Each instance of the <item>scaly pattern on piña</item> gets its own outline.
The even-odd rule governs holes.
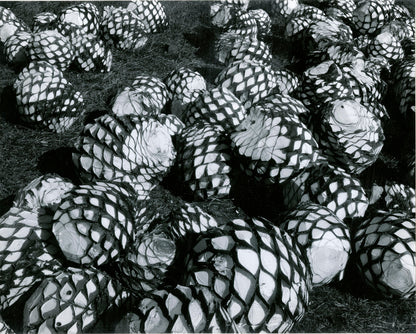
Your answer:
[[[32,61],[45,61],[55,66],[62,71],[66,71],[74,59],[75,55],[74,47],[67,37],[54,30],[47,30],[34,33],[28,48],[28,52],[29,56]]]
[[[140,20],[144,24],[146,32],[151,33],[156,33],[160,32],[164,30],[168,27],[169,22],[165,10],[164,5],[160,1],[156,0],[149,0],[151,1],[143,0],[134,0],[129,2],[127,9],[133,12]]]
[[[231,167],[230,165],[231,155],[230,147],[224,130],[219,124],[211,124],[204,121],[201,121],[185,128],[178,139],[180,146],[178,153],[177,162],[181,180],[183,180],[187,188],[185,188],[196,200],[204,200],[216,197],[224,197],[228,196],[231,188],[231,181],[230,177]]]
[[[103,73],[110,71],[112,64],[113,56],[110,48],[107,48],[103,41],[96,36],[92,34],[84,34],[74,37],[72,41],[74,47],[75,53],[74,63],[78,66],[78,68],[86,72],[95,71]]]
[[[388,3],[388,1],[368,0],[370,1],[359,1],[353,13],[353,27],[361,34],[371,34],[383,26],[388,21],[389,17],[389,13],[392,8],[392,2]]]
[[[167,272],[173,268],[174,261],[182,261],[182,258],[177,255],[195,234],[203,233],[210,229],[218,226],[217,221],[198,206],[185,202],[179,198],[172,195],[165,190],[151,192],[149,199],[139,203],[135,219],[134,236],[134,243],[130,248],[126,257],[127,261],[121,261],[118,269],[122,274],[122,280],[129,288],[138,293],[163,288],[169,278]],[[177,276],[169,279],[175,282]],[[181,268],[181,264],[174,268]]]
[[[135,196],[133,189],[123,184],[98,183],[90,185],[81,185],[74,189],[66,196],[58,207],[53,217],[53,232],[63,253],[68,260],[81,264],[99,266],[111,261],[117,261],[133,241],[133,222],[131,198]]]
[[[217,332],[221,332],[225,333],[235,330],[234,323],[219,304],[214,298],[213,293],[206,289],[192,286],[187,287],[178,285],[173,288],[154,291],[152,294],[141,300],[135,309],[131,319],[130,326],[134,332],[146,333],[161,332],[159,333],[172,332],[198,333]]]
[[[146,28],[138,16],[137,16],[131,11],[125,8],[118,7],[106,6],[103,11],[101,26],[103,37],[105,41],[112,41],[116,48],[122,50],[138,50],[144,47],[148,40],[148,37],[146,32]]]
[[[41,284],[33,293],[26,303],[24,309],[23,327],[25,332],[32,333],[76,333],[85,332],[92,328],[103,313],[112,307],[121,305],[128,297],[129,293],[123,290],[118,282],[112,279],[109,275],[94,268],[89,268],[83,269],[70,267],[56,272],[52,275],[44,279]]]
[[[300,81],[297,75],[293,72],[289,70],[285,69],[279,69],[274,71],[275,77],[275,78],[277,84],[274,90],[281,94],[285,95],[294,93],[295,90],[299,87]]]
[[[312,282],[313,286],[318,286],[330,283],[337,278],[341,281],[351,251],[350,238],[350,233],[346,224],[331,211],[325,207],[321,205],[309,202],[305,202],[299,204],[296,208],[288,213],[284,218],[282,224],[282,229],[288,232],[289,235],[297,241],[308,260],[312,276]]]
[[[215,80],[215,84],[226,88],[232,92],[243,104],[246,109],[250,108],[254,104],[258,102],[263,98],[270,94],[272,90],[276,87],[276,80],[274,76],[274,73],[271,67],[254,61],[248,61],[242,60],[240,61],[236,61],[230,64],[218,74]]]
[[[0,310],[3,310],[13,305],[28,291],[45,276],[48,276],[61,267],[58,247],[53,244],[51,217],[42,210],[38,211],[27,210],[21,208],[13,207],[0,218]]]
[[[362,105],[354,100],[336,100],[326,105],[322,111],[320,119],[321,128],[319,130],[319,142],[324,155],[326,155],[331,162],[340,164],[340,166],[350,173],[359,174],[374,163],[382,149],[384,140],[384,135],[380,120],[374,114],[370,112]]]
[[[324,10],[326,14],[327,15],[333,17],[337,19],[340,19],[349,23],[352,21],[354,11],[355,11],[357,5],[356,4],[354,0],[328,0],[323,2],[325,7]]]
[[[170,100],[171,96],[167,86],[162,80],[156,77],[147,75],[139,75],[135,77],[135,78],[132,84],[135,90],[142,92],[146,92],[154,96],[154,98],[157,103],[157,108],[161,111]]]
[[[325,206],[336,214],[341,219],[363,217],[369,204],[366,194],[359,180],[351,175],[341,168],[330,165],[325,159],[320,159],[316,164],[305,170],[295,177],[290,179],[282,185],[284,203],[289,210],[294,208],[301,202],[310,201]]]
[[[4,43],[4,52],[6,56],[7,61],[11,64],[17,63],[19,57],[27,57],[27,50],[31,42],[32,34],[28,32],[24,31],[18,31],[7,39]]]
[[[277,183],[281,183],[297,174],[303,169],[314,163],[319,156],[317,143],[313,138],[311,133],[301,121],[296,113],[297,109],[296,104],[292,109],[289,98],[286,104],[279,110],[275,110],[266,105],[260,105],[250,110],[250,113],[231,135],[231,141],[237,155],[241,161],[241,166],[246,173],[259,181],[265,182],[269,184]]]
[[[4,43],[8,38],[18,32],[23,31],[30,32],[30,29],[26,23],[22,20],[17,17],[10,9],[0,6],[0,42]]]
[[[302,33],[314,22],[324,21],[328,18],[323,11],[316,7],[308,5],[302,4],[294,9],[289,17],[288,21],[285,27],[285,37],[296,41],[302,37]]]
[[[52,30],[57,27],[56,26],[58,19],[58,18],[57,14],[50,12],[40,12],[42,13],[35,14],[33,17],[32,29],[33,33],[36,33],[42,31],[48,30]]]
[[[297,9],[300,5],[298,0],[273,0],[271,3],[271,8],[272,18],[279,20],[279,19],[283,19],[283,21],[285,21],[289,18],[293,11]]]
[[[368,46],[368,55],[375,57],[382,57],[386,58],[390,62],[399,60],[404,57],[404,52],[399,40],[395,36],[388,32],[384,32],[379,34],[371,41]]]
[[[406,119],[414,117],[415,109],[415,62],[411,59],[405,59],[395,64],[395,65],[392,69],[393,85],[393,89],[394,97],[398,104],[398,110],[402,117]]]
[[[152,117],[142,117],[105,115],[95,119],[93,123],[87,124],[74,146],[79,151],[73,154],[73,160],[82,178],[89,180],[94,179],[112,181],[131,181],[135,179],[134,183],[140,188],[142,184],[158,182],[168,171],[173,164],[176,154],[168,127]]]
[[[55,210],[66,194],[73,189],[74,186],[72,182],[58,175],[52,174],[45,174],[33,180],[24,187],[23,187],[18,190],[13,203],[13,206],[34,211],[47,207]]]
[[[416,253],[415,252],[416,246],[414,230],[415,230],[415,222],[414,217],[408,215],[400,212],[389,213],[381,211],[375,216],[364,221],[360,224],[353,239],[353,243],[356,257],[355,264],[365,280],[367,284],[374,288],[376,292],[381,294],[386,297],[392,296],[404,299],[408,299],[414,295],[416,291],[415,284]]]
[[[186,286],[195,286],[201,289],[207,289],[213,294],[236,327],[232,331],[253,332],[265,331],[276,332],[288,332],[294,324],[302,318],[308,303],[308,297],[310,285],[309,271],[297,244],[288,235],[264,220],[252,219],[246,221],[239,219],[235,219],[219,230],[200,236],[193,244],[193,250],[188,257],[184,282]]]
[[[244,120],[247,115],[247,111],[239,100],[225,87],[217,87],[203,92],[191,105],[188,109],[185,118],[185,125],[192,125],[200,121],[204,121],[214,125],[219,125],[227,132],[232,131]]]
[[[269,38],[273,35],[271,30],[272,26],[272,22],[270,17],[268,13],[263,9],[253,9],[248,11],[248,13],[251,17],[255,19],[257,24],[257,36],[260,40],[264,40]]]
[[[74,24],[80,28],[80,34],[91,34],[95,36],[99,35],[100,27],[100,23],[101,19],[99,10],[95,4],[91,2],[84,3],[72,5],[62,10],[58,15],[58,21],[62,23],[67,23]]]
[[[58,133],[66,131],[80,116],[83,111],[84,104],[82,95],[65,78],[59,69],[45,61],[32,62],[21,71],[13,85],[16,95],[16,99],[19,116],[23,121],[31,125],[41,125]]]

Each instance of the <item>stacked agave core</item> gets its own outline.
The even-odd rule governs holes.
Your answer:
[[[9,211],[0,217],[0,314],[25,301],[22,320],[25,333],[90,331],[109,312],[126,314],[132,332],[288,332],[302,318],[308,306],[310,289],[343,278],[348,261],[354,264],[365,282],[382,296],[409,299],[415,295],[415,186],[392,181],[372,185],[371,194],[364,179],[386,161],[384,145],[389,143],[390,119],[414,135],[414,99],[414,18],[402,7],[390,1],[321,0],[314,7],[295,0],[272,0],[270,10],[251,9],[247,0],[219,0],[208,5],[214,38],[213,61],[221,68],[212,83],[195,70],[184,65],[170,70],[163,79],[142,73],[116,93],[105,114],[85,123],[75,143],[72,158],[77,179],[74,183],[57,175],[43,175],[19,190]],[[153,34],[169,29],[169,18],[161,2],[133,0],[125,7],[105,6],[102,15],[94,3],[74,4],[57,13],[40,13],[34,17],[32,30],[9,10],[0,6],[0,37],[9,64],[22,69],[14,83],[18,114],[27,124],[40,125],[59,133],[65,131],[83,115],[84,98],[64,76],[63,70],[110,72],[113,58],[112,47],[127,52],[141,52]],[[265,218],[249,217],[239,209],[218,221],[210,205],[218,201],[221,205],[236,200],[232,191],[236,175],[241,175],[261,189],[282,194],[277,205],[286,211],[271,222]],[[286,68],[276,63],[272,22],[283,26],[284,36],[292,47],[294,65]],[[398,110],[386,110],[390,93]],[[10,331],[0,318],[0,331]],[[188,203],[177,195],[199,202]],[[170,184],[173,172],[178,183]],[[259,192],[260,201],[268,195]]]

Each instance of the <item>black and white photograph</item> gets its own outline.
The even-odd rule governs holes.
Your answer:
[[[121,333],[416,333],[415,60],[415,0],[170,0],[82,1],[0,1],[0,334]]]

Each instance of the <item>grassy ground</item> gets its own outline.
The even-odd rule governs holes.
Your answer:
[[[119,89],[132,82],[138,74],[149,74],[162,78],[172,70],[181,66],[186,66],[198,70],[211,82],[221,67],[210,58],[208,24],[207,19],[208,3],[200,1],[168,1],[164,3],[170,22],[169,30],[160,34],[152,35],[147,46],[138,53],[114,51],[114,60],[112,70],[109,74],[92,74],[67,71],[64,75],[83,93],[86,104],[86,113],[108,108],[108,100]],[[302,321],[292,330],[296,332],[416,332],[415,301],[382,300],[368,292],[352,269],[347,272],[345,279],[340,283],[315,289],[312,293],[309,310]],[[25,185],[34,178],[48,171],[53,171],[65,167],[66,161],[60,159],[64,147],[70,147],[80,131],[82,124],[82,118],[67,133],[60,135],[41,130],[35,130],[10,122],[1,115],[6,111],[0,108],[0,213],[4,212],[17,189]],[[11,8],[17,16],[30,24],[34,14],[44,11],[57,12],[69,4],[65,2],[0,2],[0,6]],[[17,74],[0,57],[0,90],[13,83]],[[287,63],[283,41],[277,38],[273,48],[275,52],[273,63],[275,67],[283,66]],[[414,14],[414,2],[410,0],[396,1],[406,3]],[[256,6],[267,8],[266,1],[251,1]],[[221,215],[221,205],[226,204],[219,202],[214,210]],[[96,2],[99,8],[112,3]],[[125,1],[116,3],[124,6]]]

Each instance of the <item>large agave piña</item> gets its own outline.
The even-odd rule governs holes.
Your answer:
[[[351,173],[359,174],[376,161],[383,146],[384,138],[384,133],[379,119],[365,107],[355,100],[336,100],[324,106],[319,122],[322,125],[318,131],[319,135],[319,142],[324,155],[328,157],[329,161],[340,164],[345,170]]]
[[[193,244],[186,267],[184,285],[197,287],[209,290],[220,302],[231,321],[235,322],[236,329],[243,332],[257,332],[261,331],[280,332],[288,332],[294,324],[302,318],[308,303],[308,296],[310,284],[309,271],[297,244],[288,235],[264,220],[256,219],[235,219],[221,229],[200,236]]]
[[[158,187],[152,192],[147,200],[139,203],[135,219],[134,234],[134,242],[129,249],[125,260],[120,262],[118,270],[122,275],[122,281],[131,290],[140,294],[144,291],[150,291],[163,288],[167,285],[175,285],[178,279],[177,275],[170,272],[177,270],[181,271],[183,264],[182,253],[194,236],[213,228],[219,227],[217,221],[210,215],[194,204],[188,203]]]
[[[179,143],[177,162],[181,179],[186,186],[185,191],[190,192],[193,197],[198,200],[204,200],[216,197],[223,197],[228,196],[231,188],[231,181],[230,176],[231,168],[230,164],[231,160],[231,153],[228,139],[224,130],[220,125],[206,122],[202,120],[201,121],[187,127],[182,132],[178,139]]]
[[[295,208],[299,202],[305,202],[310,201],[325,206],[334,213],[342,220],[346,218],[356,218],[364,216],[369,205],[369,201],[359,179],[352,176],[340,167],[333,166],[324,159],[320,159],[317,163],[311,166],[298,175],[290,179],[281,186],[283,194],[284,203],[289,210]]]
[[[34,33],[28,48],[28,52],[29,56],[32,61],[45,61],[55,66],[64,72],[70,65],[74,59],[75,55],[74,47],[67,37],[54,30],[47,30]]]
[[[366,283],[373,287],[375,291],[387,297],[391,296],[406,299],[414,296],[416,290],[415,286],[416,280],[415,276],[416,260],[416,256],[415,249],[416,245],[414,232],[415,228],[415,221],[413,217],[401,212],[397,212],[389,213],[381,211],[373,217],[366,220],[361,223],[353,239],[353,243],[356,257],[355,262]]]
[[[309,202],[305,202],[299,204],[295,209],[290,211],[283,220],[282,224],[282,228],[290,234],[300,245],[308,260],[312,276],[312,285],[317,286],[327,284],[337,278],[342,279],[343,275],[349,256],[351,250],[349,229],[346,224],[331,211],[325,207],[321,205]]]
[[[276,80],[271,66],[262,64],[262,63],[251,60],[250,61],[243,60],[239,61],[236,61],[230,64],[218,74],[215,80],[215,84],[226,88],[232,92],[243,104],[245,108],[249,108],[263,98],[270,94],[276,85]]]
[[[112,307],[122,305],[125,300],[129,297],[128,293],[122,289],[121,285],[107,274],[94,268],[89,268],[85,269],[69,267],[55,272],[54,274],[44,279],[26,302],[24,309],[23,326],[25,332],[32,333],[75,333],[84,332],[92,328],[103,313]]]
[[[134,0],[129,2],[127,9],[133,12],[140,20],[144,25],[146,30],[144,31],[151,33],[155,33],[160,32],[166,29],[168,25],[168,19],[165,10],[164,5],[160,1],[156,0]]]
[[[53,232],[63,253],[67,259],[73,262],[88,265],[102,265],[110,261],[117,261],[131,243],[133,239],[133,206],[131,200],[135,195],[133,189],[126,185],[100,182],[92,185],[81,185],[72,190],[62,201],[56,210],[53,219]]]
[[[399,60],[404,57],[404,52],[399,40],[395,36],[389,32],[382,32],[375,37],[369,44],[367,50],[369,55],[375,57],[382,57],[386,58],[390,62]]]
[[[130,315],[130,327],[132,332],[149,333],[182,332],[186,333],[229,332],[235,331],[234,321],[230,320],[224,309],[214,297],[213,293],[205,289],[192,286],[187,287],[182,285],[178,285],[173,288],[168,288],[161,290],[156,290],[141,300]]]
[[[117,49],[124,50],[138,50],[144,47],[148,40],[145,26],[141,19],[131,11],[125,8],[118,7],[106,6],[103,11],[101,26],[103,36],[106,41],[112,41]]]
[[[83,96],[64,78],[63,74],[59,69],[45,61],[30,62],[31,63],[21,71],[13,85],[16,96],[17,107],[20,118],[25,122],[32,125],[40,125],[56,132],[60,133],[66,130],[79,118],[83,111]]]
[[[225,87],[216,87],[200,94],[200,95],[187,110],[186,119],[184,119],[186,125],[191,125],[203,120],[211,124],[216,124],[221,126],[226,131],[232,131],[244,120],[247,115],[247,111],[239,100]]]
[[[103,41],[95,35],[91,34],[82,34],[74,37],[71,41],[74,47],[74,54],[75,52],[74,62],[77,67],[83,71],[90,72],[90,71],[105,72],[109,72],[111,68],[112,64],[113,57],[111,49],[107,47]]]
[[[0,310],[3,310],[15,304],[28,291],[45,276],[49,275],[62,266],[58,258],[59,250],[51,241],[53,237],[51,229],[51,217],[42,210],[36,211],[13,207],[0,218]]]
[[[207,89],[207,84],[203,76],[198,72],[185,67],[181,67],[172,71],[165,77],[164,81],[171,95],[172,105],[172,113],[181,117],[186,108],[191,102],[195,101],[199,94]]]
[[[253,176],[256,180],[268,183],[280,183],[292,177],[315,162],[319,155],[318,150],[318,146],[311,133],[307,128],[300,120],[297,114],[297,106],[292,107],[290,99],[283,100],[284,104],[279,108],[279,104],[273,104],[276,108],[266,105],[260,105],[251,109],[249,114],[231,135],[232,145],[236,154],[240,159],[242,168],[249,176]]]
[[[354,11],[352,20],[354,29],[358,31],[358,33],[363,34],[371,34],[382,27],[386,24],[389,18],[389,13],[392,9],[392,5],[394,1],[389,1],[369,0],[367,1],[359,1]]]
[[[20,31],[30,32],[30,29],[26,23],[22,20],[17,17],[10,9],[0,6],[0,42],[3,43],[11,36]]]
[[[58,175],[52,174],[45,174],[33,180],[26,186],[18,190],[13,203],[13,206],[29,210],[35,211],[43,207],[44,208],[46,207],[55,210],[66,194],[73,189],[74,186],[72,182]]]
[[[85,126],[75,145],[78,152],[73,154],[73,161],[79,172],[82,179],[89,180],[98,180],[130,182],[138,192],[150,189],[154,183],[158,183],[160,178],[164,176],[173,164],[176,154],[171,137],[169,122],[164,124],[152,117],[121,116],[111,115],[103,115]]]
[[[4,53],[8,62],[13,65],[27,65],[28,59],[28,55],[27,51],[32,39],[32,34],[26,31],[19,31],[7,38],[4,44]]]
[[[87,34],[98,35],[100,28],[100,20],[101,20],[99,11],[97,7],[94,3],[90,2],[84,2],[86,3],[76,4],[72,5],[62,10],[58,15],[58,21],[63,24],[67,23],[76,25],[76,26],[80,27],[80,34]]]

